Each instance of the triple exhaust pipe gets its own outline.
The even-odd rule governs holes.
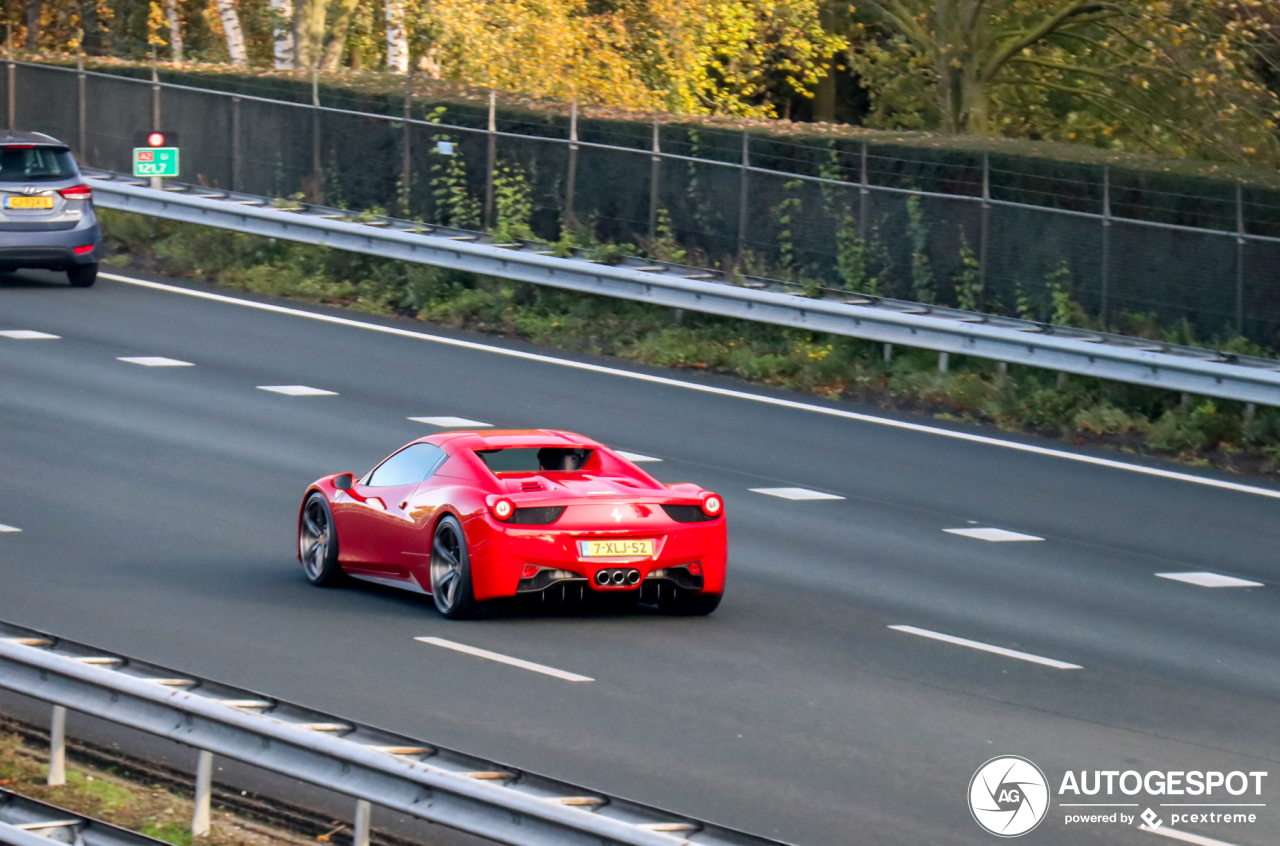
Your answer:
[[[633,586],[639,583],[641,579],[640,571],[633,568],[619,568],[615,569],[602,569],[596,573],[595,580],[598,586]]]

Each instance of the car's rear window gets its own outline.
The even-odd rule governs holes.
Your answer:
[[[588,448],[545,447],[516,447],[500,449],[476,450],[476,453],[493,473],[534,473],[552,471],[576,471],[581,470],[595,450]]]
[[[72,156],[66,148],[31,146],[0,146],[0,183],[16,183],[42,181],[51,181],[72,178],[77,174]]]

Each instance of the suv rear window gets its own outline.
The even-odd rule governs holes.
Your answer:
[[[587,448],[542,447],[518,447],[502,449],[476,450],[476,453],[492,473],[534,473],[550,471],[580,471],[595,450]]]
[[[16,183],[40,181],[52,181],[74,178],[77,173],[73,159],[67,148],[28,146],[0,146],[0,183]]]

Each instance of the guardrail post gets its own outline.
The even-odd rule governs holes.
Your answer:
[[[738,256],[740,261],[745,250],[746,232],[748,220],[749,174],[750,161],[749,156],[749,133],[744,128],[742,138],[742,148],[740,190],[740,209],[738,235]]]
[[[200,750],[198,755],[195,792],[195,805],[192,824],[192,834],[197,837],[208,834],[210,830],[212,775],[213,756],[211,752]]]
[[[47,780],[47,785],[56,786],[64,785],[66,781],[66,758],[65,751],[66,729],[66,717],[67,711],[64,706],[55,705],[52,709],[50,732],[50,759]]]
[[[241,98],[233,95],[232,100],[231,142],[232,157],[231,168],[231,191],[239,190],[241,181]]]
[[[650,241],[655,241],[657,236],[656,230],[659,199],[660,159],[660,126],[658,114],[654,114],[652,133],[652,144],[650,202],[648,230]]]
[[[370,802],[363,800],[357,800],[353,831],[353,846],[369,846],[370,840],[370,830],[372,806]]]
[[[1245,404],[1243,415],[1243,419],[1247,422],[1253,420],[1256,414],[1256,403],[1250,402]]]
[[[997,362],[997,368],[996,381],[997,385],[1004,385],[1007,380],[1008,370],[1008,363],[1003,361]]]
[[[576,184],[576,164],[578,145],[577,123],[578,119],[578,102],[575,94],[571,102],[569,155],[564,218],[565,224],[571,227],[577,223],[574,207]]]
[[[87,164],[87,150],[86,93],[86,75],[84,69],[84,53],[80,51],[77,55],[78,119],[78,152],[81,164]]]
[[[484,222],[486,227],[492,226],[494,221],[494,183],[496,160],[496,90],[491,88],[489,97],[487,167],[484,209]]]
[[[1101,327],[1105,332],[1108,324],[1109,269],[1109,234],[1111,223],[1110,183],[1109,174],[1109,166],[1104,166],[1102,234],[1100,308],[1099,316]]]
[[[887,363],[891,362],[893,357],[893,343],[883,343],[883,361]]]
[[[938,371],[941,373],[947,373],[949,370],[949,352],[940,352],[938,356]]]
[[[1237,246],[1236,265],[1236,307],[1235,311],[1237,332],[1243,336],[1244,284],[1244,254],[1246,239],[1243,206],[1243,187],[1241,183],[1236,184],[1236,211],[1237,235],[1236,242]]]

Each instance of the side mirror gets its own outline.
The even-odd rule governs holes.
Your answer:
[[[354,482],[353,473],[344,473],[334,477],[333,482],[334,486],[339,490],[347,491],[352,489]]]

